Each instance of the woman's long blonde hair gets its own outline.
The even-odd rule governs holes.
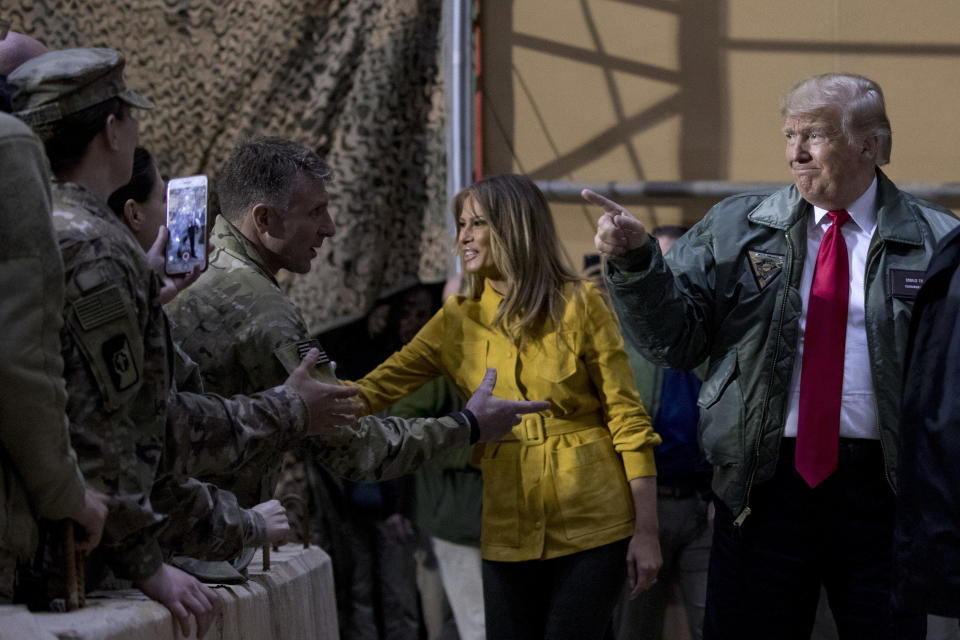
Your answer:
[[[494,326],[510,336],[521,349],[529,336],[537,335],[546,329],[546,320],[551,319],[554,330],[562,330],[565,301],[563,293],[566,283],[574,283],[576,293],[581,284],[559,242],[549,207],[543,193],[526,175],[502,174],[478,181],[457,194],[453,203],[453,215],[458,227],[466,203],[471,197],[486,219],[490,230],[490,245],[493,262],[509,287],[494,318]],[[484,278],[476,274],[464,273],[466,295],[479,299],[484,287]]]

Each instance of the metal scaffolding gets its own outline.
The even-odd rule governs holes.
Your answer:
[[[622,204],[665,204],[684,200],[699,199],[716,201],[737,194],[749,192],[771,193],[783,187],[787,183],[759,182],[700,181],[668,181],[583,183],[567,181],[536,181],[538,185],[550,202],[582,203],[581,192],[585,187]],[[900,183],[897,188],[922,198],[949,207],[960,208],[960,181],[940,184],[918,183]]]

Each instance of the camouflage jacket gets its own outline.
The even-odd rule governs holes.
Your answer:
[[[288,372],[276,354],[284,346],[310,337],[301,313],[283,292],[264,264],[256,249],[233,224],[221,217],[216,220],[213,232],[214,251],[207,271],[188,289],[179,295],[167,308],[177,342],[199,366],[208,390],[220,393],[245,393],[283,381]],[[410,420],[365,416],[352,428],[310,440],[311,452],[315,460],[337,476],[358,480],[374,480],[398,476],[413,470],[437,450],[469,444],[469,428],[450,417]],[[209,478],[220,486],[229,487],[244,505],[256,501],[272,489],[269,484],[262,488],[263,479],[276,473],[283,452],[279,449],[228,476],[219,475]]]
[[[178,543],[177,553],[208,549],[214,558],[240,548],[253,536],[263,537],[262,518],[240,511],[231,497],[187,476],[224,470],[278,441],[301,437],[308,421],[305,405],[295,392],[282,386],[248,398],[227,398],[205,394],[177,392],[173,383],[175,356],[164,311],[154,303],[160,284],[139,245],[114,214],[91,194],[76,184],[54,183],[54,222],[65,266],[64,328],[61,332],[71,437],[87,481],[112,497],[102,545],[107,562],[119,577],[140,580],[156,572],[162,559],[158,537]],[[160,505],[175,511],[178,518],[165,524]]]
[[[33,554],[38,539],[35,517],[61,519],[82,504],[83,482],[71,445],[64,413],[67,398],[62,376],[59,335],[62,322],[63,266],[53,234],[47,163],[41,144],[25,124],[7,114],[0,114],[0,309],[0,431],[0,546],[23,559]]]

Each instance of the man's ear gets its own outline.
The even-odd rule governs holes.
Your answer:
[[[123,219],[127,227],[135,232],[139,231],[143,222],[143,216],[137,203],[131,198],[124,203],[123,210]]]
[[[876,135],[868,135],[861,141],[860,148],[861,155],[865,158],[875,163],[879,154],[880,142],[880,137]]]
[[[105,136],[104,140],[108,146],[113,151],[119,151],[120,145],[119,121],[113,113],[107,116],[104,127],[101,133]]]
[[[252,209],[250,213],[250,218],[256,231],[260,235],[276,235],[276,231],[277,217],[270,206],[262,203],[257,203]]]

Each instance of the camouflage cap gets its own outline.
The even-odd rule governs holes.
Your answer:
[[[32,127],[53,123],[69,115],[116,97],[134,107],[146,109],[154,109],[154,104],[137,93],[127,88],[123,75],[124,57],[117,51],[101,48],[86,48],[51,51],[30,60],[17,67],[8,77],[8,81],[14,88],[12,103],[15,115]]]

